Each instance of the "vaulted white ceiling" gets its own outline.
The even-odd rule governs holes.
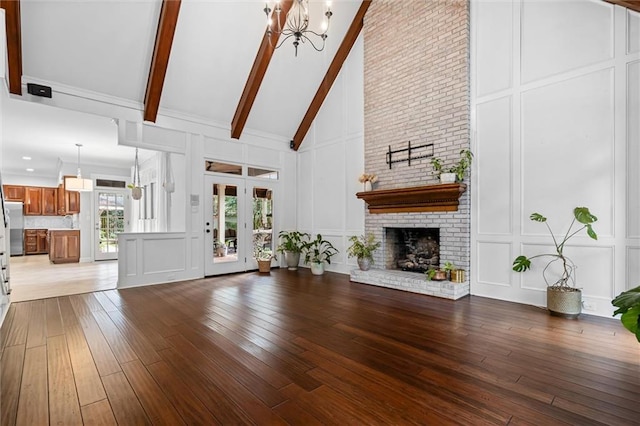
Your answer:
[[[23,100],[39,102],[26,92],[26,83],[34,82],[52,87],[54,97],[60,93],[93,99],[142,111],[145,93],[161,7],[161,0],[21,0],[21,20],[23,75]],[[182,0],[159,110],[160,115],[184,117],[220,127],[229,128],[263,36],[265,26],[264,1],[250,0]],[[299,125],[339,46],[360,5],[361,0],[334,0],[332,4],[333,16],[325,50],[317,53],[309,44],[301,44],[296,57],[290,40],[275,52],[256,98],[245,128],[291,139]],[[26,146],[35,141],[19,140],[20,130],[16,128],[3,148],[3,170],[13,166],[14,155],[18,155],[15,144]],[[325,1],[311,0],[311,28],[318,28]],[[87,149],[82,162],[102,164],[106,157]],[[72,123],[64,134],[73,149],[77,140],[90,138],[85,128],[82,135],[72,136]],[[113,126],[107,121],[108,132],[100,125],[96,126],[95,141],[113,136]],[[122,160],[131,158],[130,150],[123,150]],[[5,125],[11,128],[15,122],[5,120]],[[59,129],[51,128],[52,137]]]

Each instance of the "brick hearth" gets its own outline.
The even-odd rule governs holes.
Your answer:
[[[366,271],[357,269],[351,271],[350,280],[354,282],[368,284],[416,293],[456,300],[469,294],[470,290],[469,283],[455,283],[448,281],[427,281],[424,275],[413,272],[408,272],[397,270],[385,270],[373,269]]]

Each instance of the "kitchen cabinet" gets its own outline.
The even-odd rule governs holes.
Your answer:
[[[24,251],[26,255],[31,254],[47,254],[49,249],[48,238],[47,239],[48,233],[47,229],[24,229]]]
[[[65,188],[64,183],[59,185],[57,192],[58,192],[58,214],[60,215],[75,214],[80,212],[80,193],[76,191],[67,191]]]
[[[80,254],[80,230],[49,230],[49,258],[51,262],[55,264],[62,263],[75,263],[79,262]]]
[[[42,194],[43,192],[41,187],[25,187],[24,214],[27,215],[42,215]]]
[[[56,188],[42,187],[42,215],[53,216],[58,215],[58,189]]]
[[[24,202],[25,194],[25,186],[9,185],[3,185],[3,188],[5,197],[5,201],[20,202]]]

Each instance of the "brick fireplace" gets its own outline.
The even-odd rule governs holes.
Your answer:
[[[379,181],[374,189],[397,189],[438,183],[433,174],[429,157],[390,165],[386,161],[386,152],[404,147],[410,141],[413,145],[433,144],[433,153],[448,165],[458,161],[460,149],[469,148],[469,6],[467,1],[421,0],[407,0],[402,8],[395,7],[393,0],[380,0],[372,3],[365,18],[364,32],[365,148],[365,172],[378,174]],[[455,299],[469,294],[469,283],[427,282],[423,273],[408,272],[388,267],[390,244],[386,230],[394,228],[438,229],[438,237],[440,266],[447,260],[468,271],[470,262],[470,218],[469,179],[465,179],[467,190],[461,195],[457,211],[415,213],[411,212],[391,213],[365,213],[365,230],[383,243],[374,255],[374,269],[367,271],[353,271],[351,280]]]

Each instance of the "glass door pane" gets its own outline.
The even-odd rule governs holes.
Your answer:
[[[112,192],[98,191],[97,196],[97,245],[95,255],[96,260],[117,259],[118,247],[118,234],[124,231],[125,211],[125,198],[123,194]]]
[[[205,176],[205,275],[214,275],[242,271],[246,270],[246,252],[247,248],[244,242],[245,228],[246,221],[244,217],[245,193],[244,181],[238,178],[228,177]]]
[[[261,187],[254,187],[252,192],[253,194],[252,200],[253,212],[252,216],[253,224],[253,259],[261,258],[267,259],[275,253],[275,242],[273,236],[273,193],[272,189]]]

